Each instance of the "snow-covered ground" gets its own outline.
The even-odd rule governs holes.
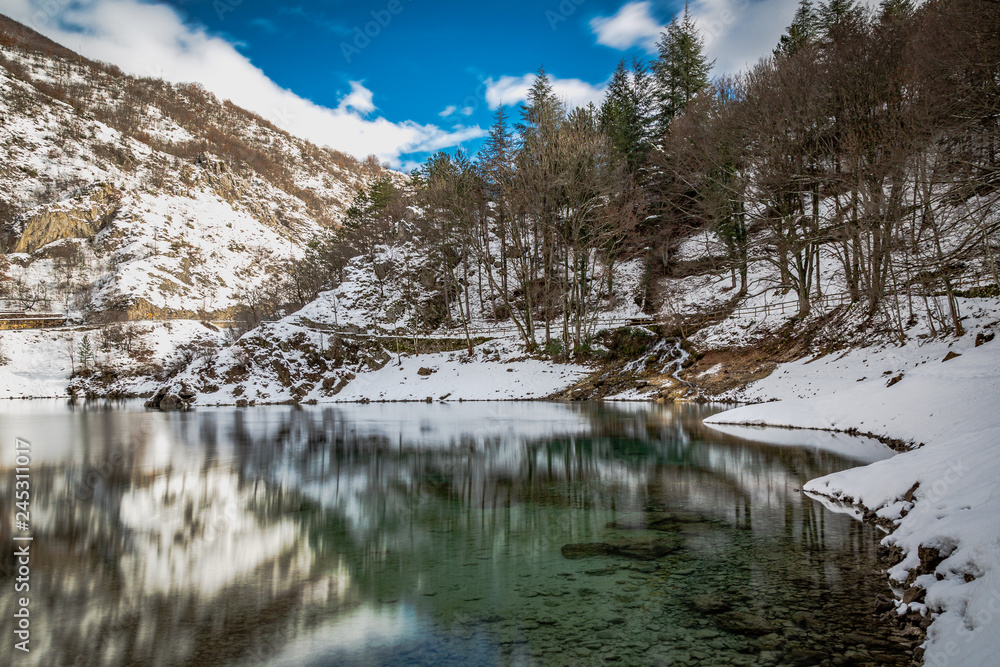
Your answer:
[[[460,351],[414,354],[394,351],[401,339],[390,336],[349,336],[338,339],[333,333],[302,324],[296,314],[246,333],[237,344],[220,349],[216,355],[201,357],[168,383],[172,394],[187,386],[197,391],[196,405],[230,405],[247,403],[404,401],[447,400],[527,400],[544,398],[570,386],[591,372],[581,364],[561,364],[524,355],[523,345],[513,337],[491,340],[477,345],[469,356],[461,340],[453,341]],[[333,346],[340,345],[343,360],[334,362]]]
[[[360,374],[335,398],[340,401],[354,401],[366,398],[373,400],[424,400],[429,397],[435,400],[446,398],[469,400],[521,400],[543,398],[566,388],[586,376],[587,368],[578,365],[553,363],[536,359],[502,360],[500,354],[492,356],[481,352],[470,359],[462,353],[444,353],[410,356],[393,361],[376,371]],[[422,368],[431,373],[423,375],[417,373]]]
[[[129,354],[116,349],[102,350],[100,328],[88,326],[46,329],[8,330],[0,332],[0,399],[25,398],[65,398],[73,369],[81,367],[80,348],[86,335],[93,351],[91,363],[99,365],[108,364],[118,369],[122,377],[120,388],[135,393],[153,392],[160,383],[148,373],[148,369],[134,359]],[[190,320],[177,320],[167,322],[135,323],[134,351],[141,347],[148,350],[150,360],[160,364],[170,363],[176,356],[179,348],[196,340],[210,340],[220,345],[226,339],[222,331],[208,329],[199,322]]]
[[[813,480],[805,486],[805,491],[860,504],[896,526],[884,544],[901,548],[904,559],[888,571],[892,582],[926,590],[926,598],[913,591],[897,606],[900,615],[912,611],[936,615],[927,635],[925,662],[929,665],[993,665],[1000,651],[1000,339],[976,345],[976,335],[995,332],[1000,321],[1000,305],[994,300],[964,300],[963,311],[972,314],[966,324],[969,332],[961,338],[912,338],[906,345],[853,349],[842,355],[800,360],[780,366],[772,375],[728,397],[744,400],[775,401],[741,407],[706,419],[708,425],[743,424],[854,431],[901,440],[920,446],[888,459]],[[944,560],[937,564],[930,549],[936,550]]]

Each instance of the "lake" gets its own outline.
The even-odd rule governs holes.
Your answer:
[[[909,664],[908,647],[874,616],[875,595],[890,593],[874,556],[880,533],[839,508],[829,508],[799,492],[807,479],[893,455],[873,440],[818,432],[704,427],[700,420],[723,406],[575,403],[461,403],[207,408],[175,413],[145,412],[137,402],[70,405],[59,400],[0,403],[0,492],[5,510],[0,535],[4,558],[0,582],[0,655],[13,655],[16,605],[13,520],[15,437],[30,442],[30,653],[16,652],[14,665],[718,665]]]

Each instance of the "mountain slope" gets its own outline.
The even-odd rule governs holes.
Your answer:
[[[130,310],[132,316],[225,315],[239,300],[239,290],[253,289],[281,270],[285,261],[301,255],[303,245],[323,228],[334,226],[359,187],[383,170],[374,160],[364,162],[289,135],[255,114],[218,99],[197,84],[172,85],[157,79],[131,77],[114,67],[86,60],[5,17],[0,18],[0,144],[8,157],[0,166],[0,250],[8,254],[14,297],[0,304],[0,310],[59,309],[79,316],[105,309]]]

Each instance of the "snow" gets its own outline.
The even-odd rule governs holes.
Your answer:
[[[43,330],[0,331],[0,349],[9,362],[0,366],[0,398],[37,398],[64,397],[70,377],[70,363],[67,348],[68,333],[61,330],[57,333]]]
[[[548,361],[529,359],[513,362],[475,358],[470,360],[458,353],[422,354],[394,360],[379,370],[358,375],[336,398],[340,401],[353,401],[368,398],[372,400],[421,400],[446,398],[469,400],[517,400],[542,398],[562,390],[584,377],[588,373],[584,367],[568,364],[555,364]],[[422,368],[430,369],[433,373],[422,376],[417,373]]]
[[[333,333],[301,322],[298,312],[277,322],[267,323],[243,336],[237,344],[220,349],[214,357],[205,357],[193,363],[170,382],[176,392],[184,383],[191,387],[203,387],[210,377],[215,386],[211,392],[198,393],[195,405],[233,405],[240,401],[260,403],[305,402],[329,403],[339,402],[452,400],[496,401],[541,399],[565,389],[585,377],[591,369],[581,364],[559,364],[525,355],[522,343],[512,337],[490,340],[475,346],[471,357],[466,350],[447,352],[412,354],[394,352],[396,337],[388,335],[360,336],[352,340],[371,344],[372,353],[333,370],[326,369],[320,377],[312,377],[304,394],[295,396],[296,386],[310,372],[309,359],[318,351],[330,347]],[[245,368],[248,359],[256,359],[249,374],[242,379],[226,380],[232,368]],[[278,362],[292,371],[297,380],[291,384],[273,369]],[[343,381],[344,386],[334,394],[322,380]]]
[[[821,431],[814,431],[806,435],[798,430],[711,423],[714,430],[745,440],[759,442],[774,446],[794,447],[800,449],[811,449],[818,452],[830,452],[863,463],[871,463],[889,458],[894,455],[893,451],[874,438],[850,436],[840,433]]]
[[[914,338],[902,347],[860,348],[841,355],[782,364],[771,376],[729,397],[747,400],[781,400],[737,408],[705,419],[706,424],[731,433],[730,424],[780,426],[870,433],[911,443],[917,448],[893,457],[810,481],[804,491],[862,505],[896,527],[883,543],[901,548],[905,558],[889,570],[890,579],[900,586],[908,581],[927,590],[925,601],[899,605],[899,613],[932,611],[936,617],[927,634],[925,661],[930,665],[992,665],[1000,651],[1000,478],[1000,411],[996,410],[1000,387],[1000,340],[975,346],[976,333],[995,329],[1000,311],[995,300],[964,300],[963,311],[974,313],[966,323],[969,334],[947,340]],[[920,547],[937,549],[945,558],[934,573],[918,574]],[[902,379],[888,387],[889,380],[902,374]],[[916,485],[911,502],[904,497]],[[960,356],[944,361],[949,351]]]
[[[0,365],[0,399],[25,398],[66,398],[72,370],[70,348],[74,350],[78,359],[79,347],[84,336],[88,335],[94,350],[94,362],[112,364],[122,375],[118,388],[133,393],[152,393],[159,385],[158,381],[138,366],[129,355],[114,349],[104,351],[99,346],[99,327],[80,326],[46,329],[0,330],[0,351],[7,362]],[[222,344],[225,333],[207,329],[200,322],[189,320],[176,320],[166,322],[134,323],[137,328],[136,347],[140,342],[151,349],[152,358],[162,363],[169,363],[175,356],[179,347],[197,339],[210,339]]]

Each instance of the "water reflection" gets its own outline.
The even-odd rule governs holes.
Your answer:
[[[872,627],[868,602],[883,582],[871,571],[875,538],[863,524],[830,512],[798,492],[805,479],[892,454],[875,441],[806,434],[797,445],[786,433],[709,430],[699,422],[712,408],[693,406],[518,404],[390,404],[302,408],[206,409],[188,413],[145,413],[132,404],[70,408],[54,402],[30,402],[0,407],[0,439],[27,438],[33,445],[32,651],[22,662],[41,665],[420,664],[770,664],[801,662],[812,651],[851,651],[888,665],[906,661],[892,637]],[[4,580],[0,582],[0,634],[12,636],[11,525],[3,522]],[[12,498],[13,447],[0,452],[2,498]],[[583,545],[584,558],[566,558],[565,545]]]

